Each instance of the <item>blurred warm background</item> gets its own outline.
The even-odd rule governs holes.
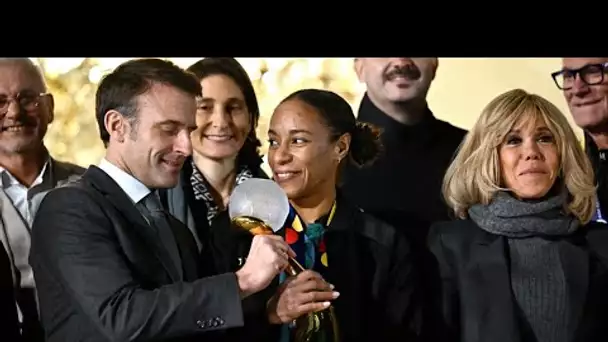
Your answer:
[[[507,90],[518,87],[542,95],[553,102],[567,114],[567,107],[561,93],[553,83],[550,73],[560,68],[560,58],[440,58],[439,69],[429,95],[430,107],[437,117],[464,128],[470,128],[483,107],[494,97]],[[123,58],[32,58],[44,71],[50,91],[54,94],[56,106],[55,119],[48,132],[46,139],[47,146],[56,158],[86,166],[97,163],[104,153],[94,118],[94,101],[96,86],[102,76],[127,59]],[[269,116],[280,100],[297,89],[313,87],[329,89],[343,95],[352,105],[356,111],[365,88],[358,81],[354,72],[352,58],[237,58],[248,72],[255,86],[262,114],[258,130],[260,139],[265,140]],[[185,68],[196,62],[199,58],[166,58]]]

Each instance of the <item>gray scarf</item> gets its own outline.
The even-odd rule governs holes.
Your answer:
[[[543,236],[564,236],[575,232],[580,222],[573,216],[563,214],[563,207],[568,196],[566,190],[560,195],[538,202],[523,202],[504,192],[498,192],[490,205],[473,205],[468,212],[471,219],[482,229],[488,232],[506,237],[509,246],[510,278],[514,299],[522,313],[525,324],[522,328],[522,340],[550,342],[569,341],[573,334],[576,319],[572,314],[568,285],[561,261],[569,259],[569,249],[559,240],[543,239]]]
[[[563,207],[568,196],[566,190],[561,194],[539,202],[525,202],[518,200],[506,192],[501,191],[496,194],[492,202],[488,205],[474,204],[468,211],[469,216],[479,227],[488,232],[512,238],[522,238],[534,236],[553,235],[568,235],[576,231],[579,226],[579,221],[573,216],[564,214]]]

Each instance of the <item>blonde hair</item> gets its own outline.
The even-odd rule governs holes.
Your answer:
[[[501,171],[498,151],[506,136],[523,117],[524,120],[533,119],[545,123],[554,137],[560,162],[560,167],[558,179],[569,193],[568,200],[564,207],[564,211],[577,217],[583,225],[590,221],[595,211],[596,199],[593,170],[590,162],[579,143],[569,123],[563,113],[553,104],[541,96],[528,93],[521,89],[514,89],[498,96],[485,107],[474,126],[462,142],[456,156],[445,174],[442,189],[444,198],[457,217],[466,219],[468,209],[475,204],[489,204],[497,191],[505,191],[501,186]]]

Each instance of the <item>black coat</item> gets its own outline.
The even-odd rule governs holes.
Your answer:
[[[81,341],[95,342],[148,340],[171,341],[203,340],[208,332],[243,326],[243,314],[239,288],[233,272],[199,280],[196,265],[197,251],[191,233],[177,221],[171,223],[179,255],[171,254],[152,226],[147,222],[128,196],[110,176],[96,166],[91,166],[79,180],[50,192],[41,203],[32,230],[32,243],[30,261],[33,268],[40,302],[41,319],[48,342]]]
[[[13,277],[11,273],[10,260],[4,248],[0,245],[0,316],[2,321],[0,333],[5,341],[20,341],[21,336],[20,335],[19,324],[13,282]]]
[[[511,291],[507,239],[498,235],[491,234],[481,229],[471,220],[458,220],[449,222],[438,223],[433,226],[429,235],[429,243],[437,273],[435,280],[428,283],[435,284],[436,309],[434,336],[427,337],[427,341],[500,342],[514,342],[523,341],[525,327],[519,326],[520,317]],[[573,247],[574,253],[572,257],[563,261],[563,268],[570,288],[571,308],[576,311],[576,317],[581,317],[576,330],[572,332],[574,342],[603,341],[608,335],[608,245],[608,225],[593,222],[581,228],[574,234],[563,239]]]
[[[335,290],[340,292],[340,297],[333,302],[344,342],[411,341],[415,340],[416,328],[413,321],[418,309],[413,303],[413,294],[416,282],[413,270],[414,264],[409,242],[391,226],[364,212],[352,204],[345,197],[338,195],[335,215],[325,233],[325,242],[329,263],[325,276],[326,280],[335,286]]]
[[[207,218],[207,206],[203,201],[195,200],[190,178],[192,174],[192,165],[189,159],[181,171],[178,185],[172,189],[160,191],[161,200],[170,213],[189,228],[192,234],[196,236],[201,245],[201,250],[197,259],[198,277],[207,277],[230,272],[234,272],[242,266],[248,255],[253,236],[248,232],[231,225],[229,216],[227,211],[220,212],[212,221],[211,226]],[[266,289],[247,298],[242,301],[242,306],[244,318],[244,326],[215,332],[206,336],[206,341],[242,341],[255,342],[278,341],[280,330],[278,326],[274,326],[269,323],[266,312],[266,303],[274,293],[278,285],[278,279]],[[253,176],[257,178],[268,178],[261,168],[253,170]]]

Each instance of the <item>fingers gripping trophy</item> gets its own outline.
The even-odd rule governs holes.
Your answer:
[[[271,180],[265,179],[251,178],[242,183],[235,188],[230,198],[229,205],[229,213],[232,223],[238,227],[246,230],[255,235],[265,235],[277,233],[283,226],[289,216],[290,208],[287,196],[277,183]],[[337,322],[333,306],[329,306],[326,310],[306,314],[296,319],[293,336],[295,342],[340,342]],[[290,257],[288,266],[283,270],[290,276],[296,276],[306,270],[295,258]]]

